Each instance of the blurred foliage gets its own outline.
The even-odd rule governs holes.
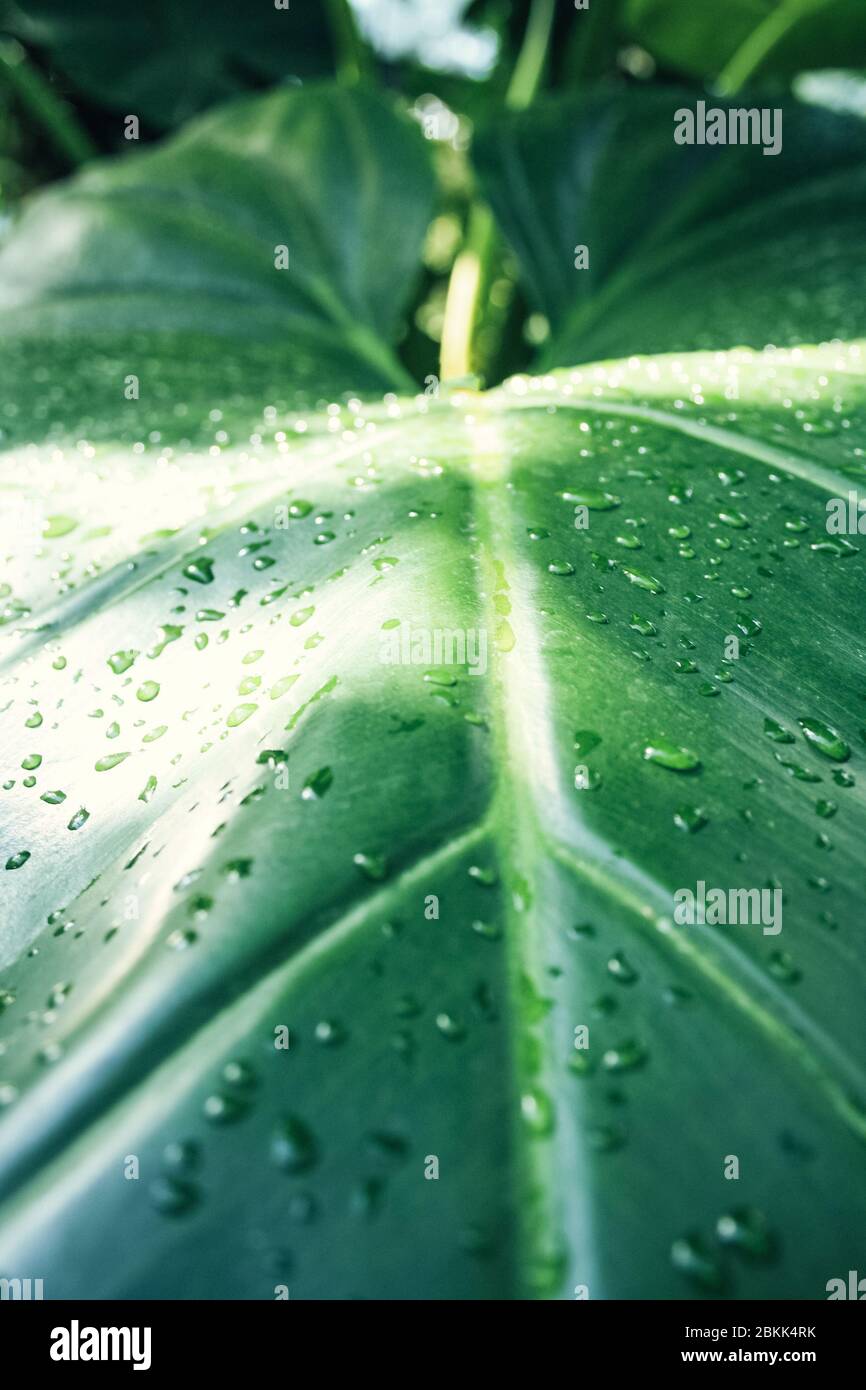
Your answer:
[[[722,8],[716,0],[626,0],[626,21],[632,33],[658,60],[687,75],[700,79],[724,78],[723,86],[733,89],[756,78],[786,81],[804,68],[866,63],[866,10],[862,0],[726,0]]]
[[[437,373],[451,272],[459,252],[478,241],[483,253],[476,309],[476,367],[490,380],[527,365],[565,301],[559,292],[541,294],[524,259],[522,285],[514,252],[491,226],[488,236],[476,218],[483,199],[469,161],[478,130],[485,129],[488,150],[498,129],[507,130],[514,82],[529,79],[531,90],[577,100],[589,92],[694,85],[697,90],[735,91],[744,85],[764,87],[777,97],[792,86],[805,94],[801,73],[814,67],[866,67],[864,0],[726,0],[722,14],[717,0],[589,0],[585,10],[568,0],[288,0],[288,8],[210,0],[0,0],[0,208],[8,212],[23,195],[60,178],[98,153],[128,157],[226,100],[336,75],[345,83],[364,78],[395,94],[412,112],[434,151],[439,195],[414,302],[408,309],[396,344],[402,361],[416,381]],[[637,117],[632,145],[614,148],[633,176],[654,166]],[[605,231],[606,244],[613,248],[628,240],[631,218],[625,205],[622,220]],[[131,113],[139,118],[138,143],[125,139],[124,120]],[[558,225],[574,200],[554,205],[552,225]],[[533,158],[545,164],[544,132]]]
[[[272,5],[244,5],[232,0],[145,0],[119,5],[113,0],[0,0],[0,26],[29,46],[91,104],[103,106],[113,112],[133,112],[156,131],[175,127],[201,110],[243,92],[266,87],[288,78],[316,76],[332,71],[335,57],[326,4],[297,3],[289,10],[278,10]]]
[[[517,254],[533,306],[546,316],[552,330],[542,367],[637,353],[775,343],[779,346],[857,336],[865,284],[859,230],[866,221],[866,124],[860,119],[783,99],[784,157],[765,159],[752,145],[676,146],[671,137],[672,111],[690,97],[686,90],[668,87],[614,92],[602,87],[583,97],[547,98],[529,111],[511,114],[479,132],[473,155],[498,222]],[[576,230],[592,255],[587,269],[574,273]]]

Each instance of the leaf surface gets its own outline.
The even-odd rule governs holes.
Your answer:
[[[824,504],[841,456],[856,470],[863,437],[860,355],[839,352],[663,360],[517,383],[488,397],[344,420],[339,445],[314,418],[311,440],[285,457],[268,437],[252,471],[243,451],[224,451],[204,546],[193,527],[139,549],[135,516],[123,522],[126,552],[139,558],[61,599],[48,628],[8,656],[4,726],[8,858],[32,856],[4,875],[7,921],[5,1095],[17,1093],[6,1121],[4,1269],[48,1268],[55,1294],[268,1295],[269,1279],[305,1296],[558,1294],[582,1282],[597,1296],[682,1293],[689,1271],[700,1289],[811,1297],[853,1256],[862,1186],[862,952],[856,929],[863,808],[859,771],[861,557],[828,552]],[[672,926],[673,893],[700,880],[722,888],[782,886],[785,928]],[[393,632],[468,634],[469,662],[383,662]],[[823,720],[856,751],[844,763],[827,761],[801,733],[799,720]],[[644,750],[666,740],[695,752],[701,766],[684,774],[648,760]],[[106,1260],[105,1234],[121,1221],[135,1259]],[[813,393],[811,435],[783,400]],[[731,1214],[745,1248],[727,1250],[713,1231]],[[580,532],[565,494],[589,498],[590,526]],[[727,1154],[743,1164],[735,1200],[721,1174]],[[206,456],[185,466],[207,490],[215,467]],[[153,449],[141,460],[143,499],[155,490]],[[142,1180],[123,1180],[126,1156],[139,1156]],[[766,719],[791,733],[790,745],[765,736]],[[743,642],[739,661],[723,659],[729,633]],[[591,1046],[578,1056],[573,1029],[586,1024]],[[674,405],[700,383],[700,406]],[[84,561],[70,534],[58,543]]]
[[[518,256],[529,293],[552,326],[542,357],[542,367],[641,353],[772,345],[779,346],[861,336],[864,331],[862,233],[866,187],[863,174],[866,128],[862,121],[779,99],[767,107],[781,110],[782,153],[767,157],[757,145],[676,145],[674,138],[676,112],[696,108],[696,92],[664,88],[554,100],[489,124],[474,147],[475,162],[499,222]],[[755,98],[723,102],[705,98],[707,108],[758,107]],[[588,247],[588,269],[575,269],[577,246]]]
[[[279,313],[256,255],[280,219],[238,229],[217,218],[202,253],[202,288],[184,299],[188,221],[109,170],[37,207],[4,251],[8,287],[24,241],[71,219],[66,255],[15,293],[4,350],[14,381],[2,476],[5,633],[1,651],[0,1273],[45,1278],[46,1297],[133,1297],[368,1298],[589,1297],[823,1297],[827,1280],[857,1266],[864,1197],[863,786],[863,543],[828,531],[826,502],[862,481],[866,426],[861,345],[636,358],[515,380],[492,392],[398,398],[331,318],[289,281],[281,304],[310,353],[279,356]],[[782,928],[675,924],[675,893],[698,886],[783,892]],[[398,277],[351,280],[340,282],[359,322],[384,348],[403,295]],[[248,110],[244,165],[276,157],[263,131],[284,132],[294,93]],[[159,390],[118,407],[128,339],[153,365]],[[182,142],[138,164],[147,187],[181,187]],[[234,310],[222,290],[222,239],[245,248]],[[342,401],[298,408],[327,373]],[[231,151],[208,164],[206,126],[200,155],[219,191]],[[177,317],[167,328],[146,317],[157,295]],[[373,229],[391,205],[381,192],[370,202]],[[265,327],[234,333],[246,307]],[[286,379],[257,371],[273,351]]]
[[[59,419],[87,405],[97,429],[114,436],[130,372],[139,377],[139,396],[125,412],[132,430],[142,428],[142,410],[155,403],[164,436],[185,437],[191,409],[211,392],[224,410],[235,403],[247,413],[264,403],[312,403],[347,387],[378,391],[413,384],[393,351],[432,207],[433,180],[420,131],[377,94],[325,84],[239,100],[194,122],[169,142],[128,159],[104,162],[34,199],[0,252],[0,363],[17,408]]]

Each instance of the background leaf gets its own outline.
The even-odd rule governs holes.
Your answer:
[[[332,73],[334,58],[326,4],[297,3],[278,10],[273,3],[242,8],[228,0],[186,0],[180,5],[167,0],[140,0],[119,10],[110,0],[32,0],[4,0],[0,8],[0,28],[50,54],[60,70],[88,97],[124,114],[132,113],[158,129],[173,128],[208,106],[240,94],[250,86],[268,84],[291,76],[318,77]]]
[[[151,427],[188,437],[190,415],[200,398],[228,413],[243,400],[258,414],[265,404],[312,401],[348,388],[378,390],[412,383],[390,346],[401,331],[400,312],[416,271],[433,198],[432,178],[420,132],[376,94],[326,85],[243,100],[203,118],[162,147],[119,161],[106,161],[34,199],[0,253],[3,372],[18,408],[37,397],[36,410],[78,409],[84,399],[95,428],[112,437],[119,415],[141,430],[140,402],[125,403],[124,384],[129,373],[139,376],[141,404],[157,410]],[[276,269],[277,248],[287,248],[289,268]]]
[[[636,353],[718,347],[782,345],[858,336],[865,330],[860,305],[864,288],[861,228],[866,190],[862,173],[866,128],[860,120],[784,102],[782,153],[766,157],[757,146],[677,146],[673,139],[675,110],[695,104],[692,94],[664,88],[553,101],[491,123],[476,143],[473,157],[499,222],[518,255],[527,288],[553,328],[541,359],[544,366]],[[589,246],[590,270],[575,270],[575,245]]]
[[[726,0],[723,23],[719,22],[719,6],[712,0],[626,0],[625,20],[635,38],[659,60],[675,70],[700,78],[719,76],[734,59],[739,77],[747,79],[785,79],[807,67],[856,66],[866,61],[866,43],[859,0]]]

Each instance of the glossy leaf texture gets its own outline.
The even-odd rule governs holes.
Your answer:
[[[240,100],[202,117],[169,142],[137,156],[93,166],[73,181],[36,197],[0,253],[0,367],[15,408],[31,403],[37,417],[50,421],[87,408],[96,428],[112,438],[126,401],[126,376],[139,377],[138,398],[126,412],[132,432],[141,428],[143,408],[155,407],[160,429],[182,438],[188,434],[187,396],[221,394],[221,407],[260,408],[263,400],[311,403],[348,385],[369,392],[413,384],[393,352],[433,203],[433,182],[421,131],[380,96],[323,84]],[[8,414],[4,424],[14,432],[16,416]]]
[[[638,358],[514,380],[494,392],[382,397],[365,359],[313,314],[296,390],[252,252],[237,283],[238,322],[261,307],[266,342],[232,331],[227,306],[165,289],[176,325],[141,324],[142,353],[160,387],[118,407],[124,375],[139,363],[127,294],[141,283],[110,259],[109,224],[131,246],[124,191],[94,197],[93,219],[79,219],[80,182],[19,229],[3,257],[19,266],[21,241],[70,215],[69,258],[14,311],[4,358],[32,346],[30,395],[14,390],[2,479],[20,506],[3,510],[2,791],[0,1037],[0,1274],[45,1279],[45,1297],[449,1298],[518,1297],[823,1297],[827,1280],[857,1266],[864,1195],[864,1062],[862,904],[863,542],[827,532],[827,501],[862,481],[866,418],[861,345]],[[783,929],[674,924],[674,893],[699,884],[783,892]],[[159,254],[135,263],[178,268],[189,224],[161,237],[170,199],[149,198]],[[398,315],[402,287],[395,273],[393,294],[352,299],[373,337]],[[102,234],[104,328],[89,295],[68,291]],[[334,386],[299,410],[317,371]],[[256,372],[270,348],[287,377]],[[383,134],[377,157],[393,169],[399,157]],[[50,337],[78,332],[78,359]]]
[[[700,93],[665,88],[555,100],[490,123],[475,145],[474,160],[501,227],[517,253],[529,294],[552,325],[542,356],[542,367],[637,353],[783,345],[859,337],[864,333],[862,231],[866,190],[863,168],[866,128],[861,120],[788,101],[744,96],[726,103],[703,94],[708,109],[764,107],[781,110],[782,152],[765,156],[760,145],[676,145],[675,112],[696,108]],[[588,248],[588,269],[575,268],[577,246]]]

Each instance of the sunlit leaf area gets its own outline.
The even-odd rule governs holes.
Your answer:
[[[302,0],[249,7],[225,0],[0,0],[0,1277],[38,1278],[48,1299],[672,1300],[819,1299],[863,1264],[866,1169],[864,854],[866,819],[866,45],[862,0],[475,0]]]

